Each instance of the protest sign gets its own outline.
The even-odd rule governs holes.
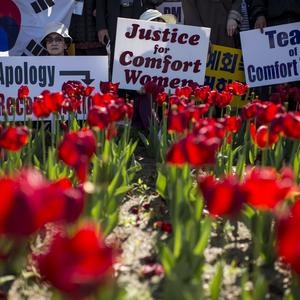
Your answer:
[[[216,45],[212,45],[208,55],[205,80],[205,85],[209,85],[211,89],[215,89],[219,91],[224,90],[226,84],[232,83],[234,81],[238,81],[245,84],[244,64],[243,63],[242,51],[239,49],[232,48]],[[231,106],[241,107],[246,104],[251,98],[252,89],[248,89],[247,94],[241,97],[239,96],[235,96]]]
[[[74,9],[75,1],[73,0],[40,0],[36,1],[15,0],[1,0],[0,11],[0,56],[5,56],[9,54],[11,56],[18,55],[27,55],[31,56],[44,55],[46,50],[39,43],[44,33],[44,29],[48,23],[55,21],[63,23],[68,27],[70,22],[71,16]]]
[[[24,104],[22,100],[18,98],[17,92],[19,87],[23,85],[28,86],[30,93],[28,101],[29,105],[27,112],[28,116],[32,114],[31,105],[35,97],[40,95],[42,91],[47,90],[51,92],[61,91],[63,83],[70,80],[75,80],[80,81],[85,85],[98,86],[100,81],[108,81],[108,60],[107,56],[86,56],[82,57],[60,56],[36,57],[0,57],[0,120],[3,120],[4,114],[7,114],[9,118],[13,118],[13,110],[15,105],[15,120],[23,120],[24,108]],[[78,111],[80,115],[85,111]]]
[[[118,18],[116,42],[113,70],[113,82],[120,82],[120,87],[133,90],[139,90],[146,83],[151,80],[160,85],[164,86],[166,90],[173,90],[180,86],[184,86],[194,82],[204,84],[205,69],[209,42],[210,29],[197,27],[146,21]]]
[[[246,82],[251,87],[255,87],[290,82],[300,80],[300,22],[277,26],[265,27],[262,33],[259,29],[241,32],[241,39],[245,68]]]
[[[156,8],[163,14],[172,14],[176,16],[177,22],[179,24],[184,24],[184,16],[183,12],[182,3],[181,1],[169,2],[171,1],[168,1],[164,2]]]

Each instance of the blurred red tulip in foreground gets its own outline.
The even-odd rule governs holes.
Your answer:
[[[105,245],[103,238],[97,230],[94,225],[89,224],[81,227],[71,236],[63,236],[59,234],[55,236],[48,252],[44,254],[35,257],[41,276],[56,288],[62,292],[69,295],[73,299],[81,299],[97,291],[105,282],[111,274],[114,259],[113,250]]]

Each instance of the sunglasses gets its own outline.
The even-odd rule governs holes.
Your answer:
[[[52,42],[60,43],[64,42],[64,38],[62,37],[49,37],[47,38],[46,39],[46,43],[54,43]]]

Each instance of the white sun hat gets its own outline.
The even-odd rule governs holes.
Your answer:
[[[45,48],[46,40],[46,38],[49,34],[54,33],[56,33],[60,35],[64,38],[67,45],[67,46],[71,44],[72,40],[72,39],[69,35],[68,29],[63,23],[57,22],[49,22],[45,28],[44,33],[41,43]]]
[[[147,9],[139,18],[140,20],[151,21],[157,18],[159,18],[163,19],[166,23],[171,24],[176,24],[177,21],[175,16],[171,14],[163,14],[159,11],[154,9]]]

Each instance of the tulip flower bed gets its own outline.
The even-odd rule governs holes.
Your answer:
[[[241,109],[231,106],[233,96],[243,96],[248,88],[237,82],[229,85],[221,92],[211,91],[209,87],[196,85],[178,88],[172,96],[151,81],[143,88],[151,107],[147,130],[133,130],[132,121],[136,113],[131,102],[117,95],[118,84],[100,83],[100,93],[92,87],[84,87],[79,82],[69,81],[64,84],[61,92],[52,93],[45,91],[33,101],[32,112],[39,121],[35,123],[26,114],[22,122],[3,122],[0,129],[0,189],[3,193],[0,208],[0,283],[3,296],[17,299],[16,282],[22,278],[30,289],[27,279],[33,280],[40,292],[39,299],[269,299],[298,299],[300,267],[299,235],[300,217],[300,112],[287,110],[287,101],[297,107],[300,100],[300,88],[280,85],[268,102],[254,98]],[[77,122],[77,111],[84,101],[91,101],[86,121]],[[29,105],[29,89],[22,86],[17,93],[24,105]],[[53,119],[50,129],[46,120],[50,115]]]

